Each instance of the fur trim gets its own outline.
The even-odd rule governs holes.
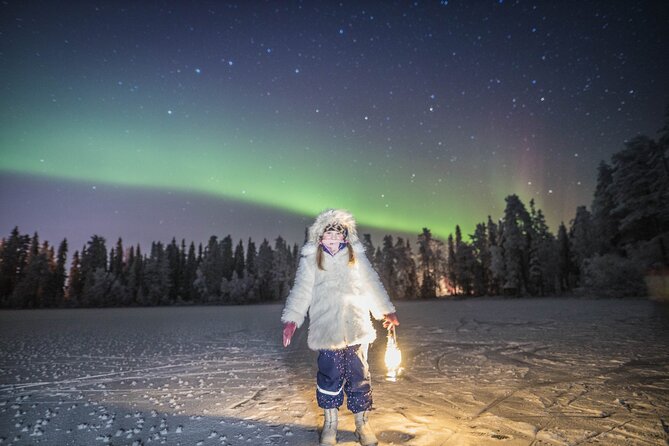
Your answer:
[[[351,213],[342,209],[329,209],[322,212],[317,216],[315,221],[309,229],[309,241],[318,244],[319,238],[323,233],[326,227],[330,224],[339,224],[345,226],[348,231],[348,242],[353,243],[358,241],[358,237],[355,219]]]
[[[307,256],[315,254],[320,245],[316,244],[318,243],[308,242],[302,247],[301,252],[301,256]]]

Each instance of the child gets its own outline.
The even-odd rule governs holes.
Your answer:
[[[377,440],[368,422],[369,411],[372,405],[372,394],[367,359],[367,346],[377,338],[370,317],[370,312],[377,320],[384,319],[384,327],[399,325],[394,308],[376,273],[365,256],[364,247],[359,241],[353,216],[348,211],[331,209],[321,213],[309,229],[307,242],[301,250],[301,257],[294,285],[287,299],[281,320],[284,324],[283,345],[288,346],[295,331],[303,323],[307,312],[309,317],[308,347],[319,352],[316,396],[319,407],[324,409],[324,424],[320,439],[320,446],[335,445],[338,419],[338,408],[342,405],[345,391],[347,397],[347,406],[354,414],[357,438],[363,446],[377,445]]]

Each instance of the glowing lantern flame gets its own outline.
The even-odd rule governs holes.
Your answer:
[[[401,352],[397,345],[394,325],[390,325],[388,329],[387,342],[387,346],[385,354],[385,362],[387,369],[387,379],[391,381],[395,381],[400,371],[401,357]]]

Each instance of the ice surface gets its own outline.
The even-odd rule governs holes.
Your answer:
[[[0,311],[0,444],[105,445],[317,445],[317,428],[322,419],[314,398],[315,354],[306,348],[306,328],[299,329],[289,349],[281,346],[280,304],[245,307],[206,307],[9,311]],[[399,303],[397,339],[402,352],[405,374],[396,382],[385,381],[383,362],[385,339],[381,336],[369,350],[376,407],[370,419],[382,444],[431,445],[666,445],[669,433],[669,309],[649,301],[551,299],[515,300],[478,299],[455,301]],[[341,445],[355,445],[352,417],[344,408],[339,437]]]

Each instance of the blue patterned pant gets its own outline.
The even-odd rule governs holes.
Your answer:
[[[347,407],[351,412],[356,413],[370,409],[372,405],[372,393],[369,369],[367,361],[368,344],[349,346],[343,349],[335,350],[320,350],[318,355],[317,394],[318,406],[325,409],[338,408],[343,404],[344,391],[347,397]]]

